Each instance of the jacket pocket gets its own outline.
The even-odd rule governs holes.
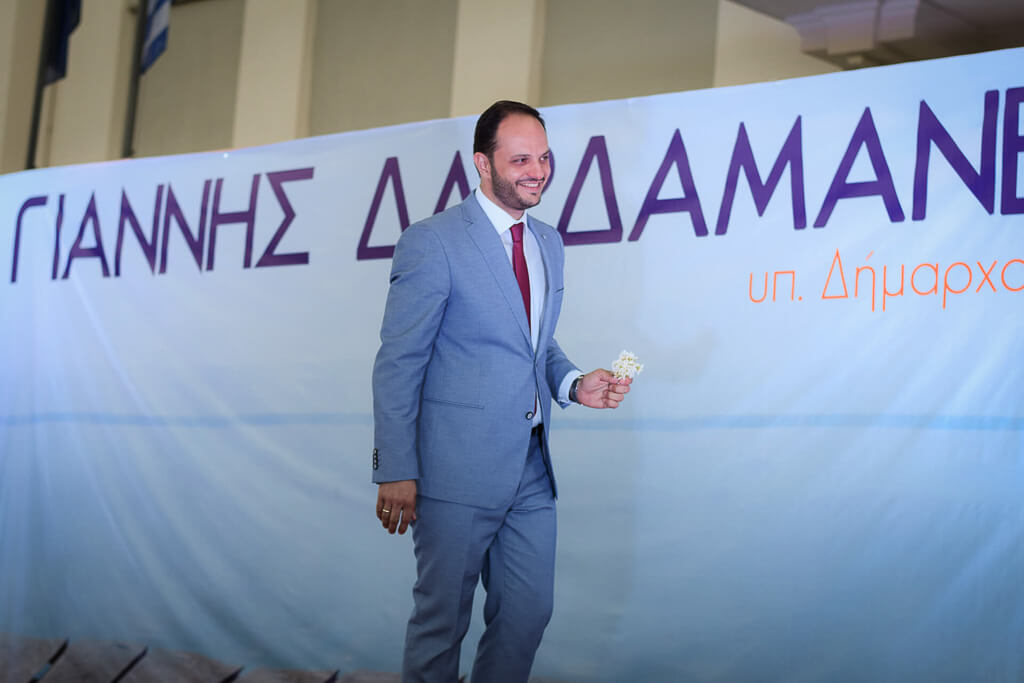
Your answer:
[[[422,401],[444,405],[448,405],[482,410],[485,407],[481,404],[451,400],[424,396]]]

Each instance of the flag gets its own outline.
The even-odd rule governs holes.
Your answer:
[[[140,73],[144,73],[166,48],[168,35],[171,0],[147,0],[147,16],[145,37],[143,45],[140,66]]]
[[[70,33],[79,25],[81,10],[81,0],[59,0],[49,9],[54,12],[52,23],[48,23],[49,36],[44,84],[49,84],[58,80],[66,75]]]

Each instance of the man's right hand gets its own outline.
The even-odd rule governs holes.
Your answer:
[[[415,506],[417,489],[415,480],[405,480],[379,484],[376,508],[376,513],[383,526],[391,534],[395,533],[404,534],[410,524],[416,520]]]

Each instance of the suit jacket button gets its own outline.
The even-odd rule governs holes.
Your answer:
[[[525,414],[525,418],[528,420],[532,420],[534,416],[534,412],[533,411],[529,411]]]

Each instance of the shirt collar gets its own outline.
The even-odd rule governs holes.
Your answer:
[[[521,222],[527,225],[527,212],[524,212],[521,218],[515,219],[489,199],[478,187],[475,191],[476,199],[494,228],[499,235],[509,230],[512,225]]]

